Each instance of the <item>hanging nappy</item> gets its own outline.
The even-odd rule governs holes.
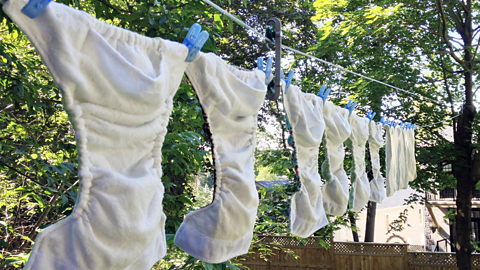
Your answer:
[[[203,261],[214,263],[219,263],[240,255],[247,253],[252,239],[258,204],[258,196],[255,184],[254,161],[255,140],[257,125],[257,115],[266,94],[265,75],[262,71],[244,71],[229,65],[216,55],[199,53],[200,56],[187,66],[186,73],[191,82],[208,121],[211,134],[215,175],[215,186],[213,202],[209,205],[186,215],[185,219],[178,230],[174,240],[176,245],[191,255]]]
[[[407,135],[406,130],[405,130],[398,125],[395,129],[395,132],[397,132],[398,140],[398,163],[397,176],[399,180],[399,189],[404,189],[408,188],[408,161],[409,157],[408,155],[408,151],[406,148],[406,140],[408,139],[406,135]]]
[[[328,224],[328,220],[324,212],[321,190],[322,183],[318,170],[318,155],[320,146],[325,128],[325,123],[323,117],[323,100],[315,95],[302,93],[297,86],[291,85],[284,97],[285,108],[292,131],[296,153],[298,168],[297,172],[300,180],[300,190],[293,195],[291,201],[290,224],[291,233],[296,236],[305,238],[309,236],[319,229]]]
[[[327,101],[324,105],[323,109],[323,113],[326,126],[325,130],[325,134],[323,138],[325,149],[325,159],[321,169],[323,178],[327,180],[322,188],[323,204],[326,214],[337,216],[341,216],[346,212],[348,204],[349,184],[348,177],[344,169],[344,160],[345,154],[344,143],[349,137],[351,132],[350,125],[348,121],[348,111],[342,109]],[[340,114],[335,108],[341,109]]]
[[[386,125],[384,126],[386,133],[386,147],[385,151],[386,159],[386,191],[387,197],[391,197],[399,188],[399,180],[397,175],[398,167],[398,141],[399,139],[394,127]]]
[[[164,228],[165,216],[162,211],[164,188],[162,184],[161,149],[173,103],[172,99],[181,81],[186,64],[185,59],[189,50],[184,45],[160,39],[151,39],[101,22],[86,13],[55,2],[50,3],[43,13],[35,19],[29,18],[20,11],[27,2],[18,0],[10,0],[3,7],[5,12],[25,33],[35,46],[62,92],[63,103],[75,130],[79,160],[80,191],[72,214],[65,219],[45,229],[37,236],[25,270],[42,269],[55,270],[116,269],[147,270],[166,254],[166,245]]]
[[[370,185],[365,168],[365,152],[366,142],[369,137],[368,125],[369,119],[357,116],[354,112],[348,117],[352,132],[347,143],[352,152],[353,160],[350,177],[351,185],[349,201],[349,208],[355,212],[359,212],[369,200],[370,196]]]
[[[379,149],[384,145],[383,132],[383,128],[381,123],[376,123],[373,121],[369,121],[369,137],[368,139],[370,151],[370,156],[372,165],[373,179],[370,183],[370,188],[371,192],[369,200],[377,203],[381,203],[385,197],[385,180],[382,175],[380,171],[380,162]]]
[[[414,129],[406,129],[407,136],[406,137],[407,144],[406,148],[408,152],[407,154],[408,158],[407,161],[408,161],[407,165],[408,169],[407,168],[408,174],[407,178],[409,182],[413,181],[417,177],[416,168],[415,147],[415,140]]]

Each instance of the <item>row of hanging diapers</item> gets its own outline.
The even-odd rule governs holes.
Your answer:
[[[353,112],[354,104],[349,103],[346,108],[342,108],[325,101],[329,93],[321,90],[319,96],[303,93],[298,87],[291,85],[285,92],[284,96],[285,108],[287,115],[287,124],[293,138],[295,148],[294,152],[297,169],[297,176],[300,180],[300,190],[294,194],[291,200],[290,227],[292,234],[301,237],[307,237],[328,223],[327,214],[335,216],[343,215],[349,209],[358,213],[369,201],[381,203],[385,197],[385,181],[380,171],[380,160],[379,149],[384,145],[383,132],[383,126],[385,125],[387,137],[386,143],[387,195],[391,197],[396,190],[407,188],[408,182],[413,180],[416,176],[416,170],[414,150],[414,129],[395,125],[391,123],[376,123],[371,120],[375,114],[369,113],[367,117],[360,117]],[[373,178],[369,180],[366,173],[365,152],[367,140],[369,144]],[[352,154],[352,167],[349,177],[344,169],[345,143]],[[325,152],[325,160],[321,167],[321,173],[325,181],[323,185],[318,170],[318,160],[319,148],[322,141]]]
[[[87,13],[49,0],[9,0],[3,7],[5,12],[24,32],[36,48],[62,92],[63,102],[74,127],[79,155],[80,193],[72,214],[65,219],[45,229],[37,236],[25,270],[150,269],[167,251],[164,227],[166,217],[162,210],[164,188],[161,182],[161,151],[173,105],[173,99],[184,73],[190,79],[207,119],[212,139],[216,185],[213,202],[208,206],[188,214],[176,233],[175,244],[193,256],[206,262],[219,263],[248,252],[259,203],[255,186],[254,156],[257,115],[265,97],[272,75],[264,72],[262,67],[254,71],[245,71],[229,65],[216,55],[198,52],[209,35],[196,26],[192,27],[183,45],[159,38],[152,39],[100,22]],[[295,145],[300,189],[291,199],[291,233],[306,238],[329,222],[325,214],[342,215],[348,208],[358,212],[368,200],[381,202],[385,194],[378,152],[383,143],[381,125],[352,113],[353,107],[344,109],[325,101],[327,93],[323,97],[302,93],[297,86],[291,84],[292,72],[283,84],[285,109]],[[413,131],[387,126],[387,195],[405,187],[415,176],[414,142]],[[350,174],[351,186],[343,165],[345,141],[350,146],[354,159],[354,168]],[[374,180],[369,183],[365,171],[365,141],[370,143]],[[322,164],[323,186],[318,169],[318,153],[322,141],[326,150],[326,162]]]

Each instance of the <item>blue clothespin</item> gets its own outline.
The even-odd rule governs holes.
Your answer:
[[[379,122],[383,124],[384,125],[386,125],[388,123],[388,119],[386,123],[385,121],[385,116],[384,114]]]
[[[369,110],[366,116],[366,118],[370,119],[370,121],[372,121],[376,114],[376,113],[371,110]]]
[[[45,9],[52,0],[30,0],[23,8],[21,11],[26,15],[32,19],[33,19],[39,16]]]
[[[272,79],[272,68],[273,62],[272,58],[268,58],[267,61],[266,66],[264,71],[263,66],[263,58],[259,57],[258,59],[257,57],[257,68],[265,73],[265,84],[268,85]]]
[[[193,24],[183,42],[183,44],[187,46],[188,48],[188,54],[185,60],[187,62],[192,62],[207,40],[208,40],[209,36],[208,32],[204,30],[204,31],[200,32],[201,28],[201,27],[198,23],[194,23],[196,24]]]
[[[395,129],[399,123],[399,122],[394,121],[394,123],[392,125]]]
[[[322,85],[320,90],[318,94],[317,95],[317,96],[322,98],[323,100],[324,105],[326,101],[328,97],[328,96],[330,93],[331,89],[329,88],[325,90],[326,87]]]
[[[393,127],[392,126],[394,123],[394,119],[390,120],[387,120],[387,124],[389,127]]]
[[[412,124],[414,125],[410,128],[415,129],[416,124]]]
[[[346,107],[346,109],[350,111],[349,115],[351,115],[353,111],[357,104],[357,102],[353,102],[353,103],[352,105],[352,100],[350,100]]]
[[[287,76],[287,80],[285,80],[286,84],[285,89],[285,94],[288,93],[288,89],[290,85],[293,78],[294,72],[292,69],[289,73],[288,78]],[[283,77],[283,72],[282,74],[282,79]]]

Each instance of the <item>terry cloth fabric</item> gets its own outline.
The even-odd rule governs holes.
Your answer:
[[[365,152],[366,142],[369,137],[368,123],[369,119],[357,116],[354,112],[348,117],[352,132],[347,143],[352,152],[353,160],[351,173],[350,175],[351,185],[349,201],[349,207],[353,212],[358,212],[363,208],[370,198],[370,186],[366,171],[365,170]]]
[[[194,88],[207,119],[209,125],[213,147],[213,155],[215,174],[215,186],[213,202],[208,206],[188,214],[175,235],[174,243],[191,255],[203,261],[214,263],[219,263],[240,255],[247,253],[253,236],[253,231],[258,204],[258,196],[255,185],[254,162],[254,154],[258,112],[263,102],[266,92],[265,75],[261,70],[249,71],[244,71],[229,65],[216,55],[199,53],[200,56],[187,66],[186,73]]]
[[[348,204],[349,184],[349,180],[344,168],[344,160],[345,154],[344,143],[350,135],[351,131],[350,125],[348,121],[348,111],[334,105],[330,102],[324,103],[324,109],[323,113],[326,126],[325,133],[323,139],[325,147],[325,160],[322,166],[322,175],[326,182],[322,188],[323,204],[326,214],[337,216],[341,216],[346,212]]]
[[[382,175],[380,171],[380,159],[379,150],[384,144],[383,133],[383,129],[382,124],[371,121],[369,123],[369,136],[368,141],[369,143],[370,155],[372,166],[373,178],[370,182],[370,188],[371,192],[369,200],[373,202],[381,203],[385,197],[386,193],[384,185],[385,185],[385,180]]]
[[[386,192],[388,197],[391,197],[399,188],[397,172],[399,168],[398,165],[398,141],[399,139],[395,130],[396,129],[385,124],[386,136],[386,148],[385,152],[386,158]]]
[[[285,104],[285,108],[291,128],[297,155],[298,176],[300,180],[300,190],[293,195],[291,199],[290,224],[291,233],[296,236],[305,238],[309,236],[319,229],[328,224],[328,220],[324,210],[321,189],[322,182],[318,170],[318,159],[319,149],[325,128],[325,123],[323,117],[323,100],[315,95],[301,92],[297,86],[290,85],[288,92],[284,94]]]
[[[167,252],[164,229],[165,216],[162,211],[164,188],[162,184],[161,149],[173,103],[172,98],[180,83],[186,64],[187,48],[183,45],[160,39],[151,39],[101,22],[84,12],[53,2],[35,19],[30,19],[21,12],[27,1],[11,0],[3,6],[5,12],[25,33],[31,40],[62,91],[63,102],[74,127],[79,155],[80,192],[74,210],[69,217],[45,229],[37,236],[29,259],[24,270],[46,269],[50,270],[121,269],[149,269]]]

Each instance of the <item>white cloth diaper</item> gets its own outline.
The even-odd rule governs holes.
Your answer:
[[[258,204],[258,196],[255,184],[254,161],[255,140],[257,125],[257,115],[266,95],[265,74],[261,71],[244,71],[229,65],[223,60],[214,54],[199,53],[199,57],[187,66],[186,73],[194,88],[207,119],[209,125],[213,147],[213,155],[215,174],[215,187],[213,203],[205,207],[188,214],[178,230],[174,240],[175,244],[191,255],[203,261],[214,263],[219,263],[248,252],[253,235],[253,231]]]
[[[306,238],[319,229],[328,224],[328,220],[324,210],[321,189],[322,184],[318,168],[318,159],[319,149],[325,128],[325,123],[323,117],[323,100],[315,95],[302,93],[297,86],[290,85],[288,91],[284,96],[284,100],[285,108],[289,122],[291,126],[296,152],[298,170],[297,171],[300,182],[300,190],[293,195],[291,199],[290,228],[293,235]]]

